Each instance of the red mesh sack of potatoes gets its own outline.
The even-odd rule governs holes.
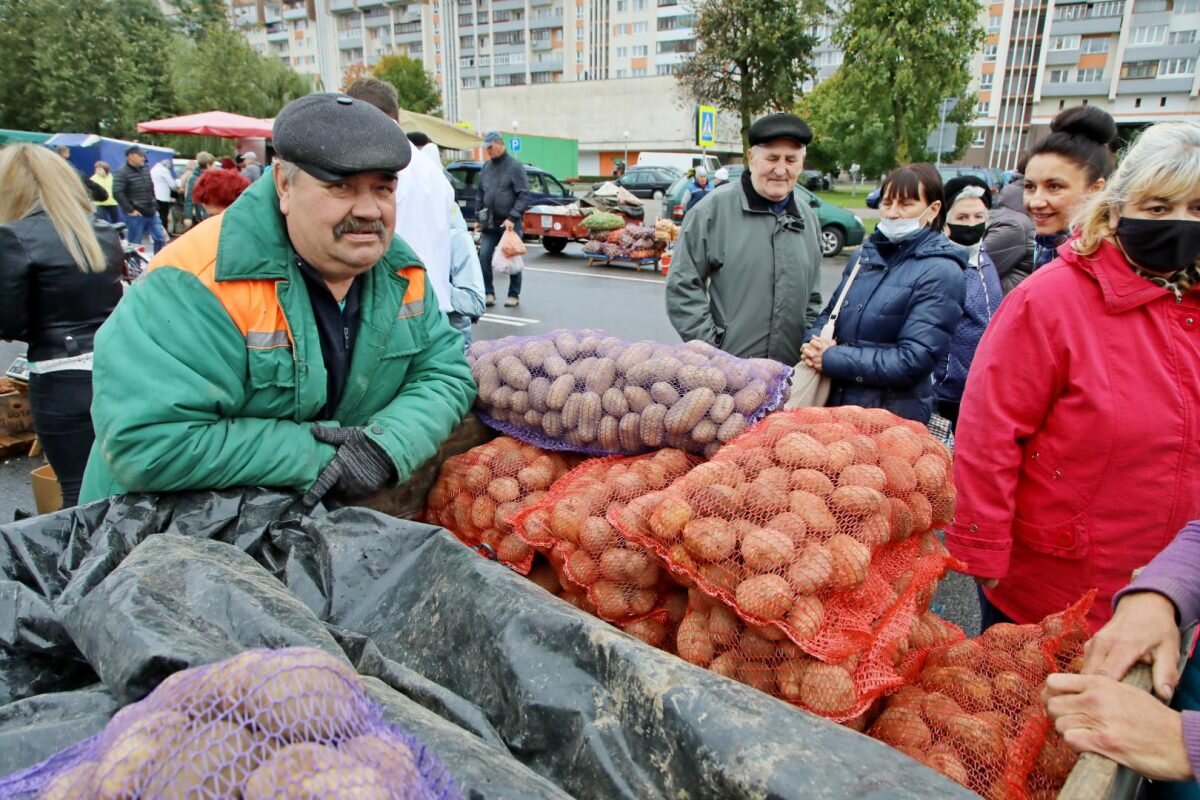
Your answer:
[[[1077,760],[1047,719],[1039,697],[1046,677],[1053,672],[1079,672],[1083,648],[1089,633],[1085,618],[1093,600],[1091,594],[1072,607],[1035,625],[998,624],[979,637],[930,650],[917,681],[889,698],[883,712],[870,728],[868,734],[889,744],[990,800],[1016,800],[1054,798]]]
[[[557,330],[542,335],[473,342],[467,354],[479,389],[475,406],[480,419],[494,429],[540,447],[597,455],[635,455],[666,446],[708,455],[769,412],[784,405],[789,395],[792,368],[768,359],[740,359],[698,340],[671,345],[648,341],[627,341],[596,330]]]
[[[605,517],[611,512],[619,512],[632,501],[663,489],[701,461],[679,450],[667,449],[643,456],[594,459],[584,463],[555,483],[542,500],[515,515],[514,530],[529,546],[554,555],[553,563],[561,564],[561,582],[569,589],[582,590],[596,615],[612,623],[626,623],[654,615],[662,621],[664,606],[672,594],[681,591],[668,571],[660,567],[657,557],[642,547],[627,541]]]
[[[708,596],[722,601],[752,625],[777,624],[791,640],[815,657],[833,663],[863,649],[873,637],[873,620],[888,609],[896,594],[886,576],[900,575],[915,565],[921,547],[915,543],[876,555],[885,545],[902,543],[949,521],[954,505],[949,450],[920,426],[881,409],[843,408],[809,408],[772,414],[663,491],[634,501],[612,518],[625,538],[657,552],[672,571],[689,579]]]
[[[673,651],[676,631],[685,613],[687,605],[687,591],[676,587],[671,591],[663,593],[659,601],[657,612],[638,619],[611,623],[618,628],[652,646]],[[550,593],[594,616],[598,616],[596,605],[589,599],[585,589],[573,585],[563,574],[563,561],[551,550],[547,555],[535,555],[533,565],[528,575],[529,579]]]
[[[533,552],[513,531],[513,519],[520,510],[541,501],[552,484],[579,462],[579,458],[568,454],[544,451],[507,437],[498,438],[445,461],[427,499],[424,521],[444,527],[465,544],[512,567],[524,575],[530,568]]]

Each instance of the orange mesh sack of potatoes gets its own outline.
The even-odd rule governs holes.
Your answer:
[[[521,511],[514,519],[515,532],[530,546],[553,555],[552,563],[562,564],[561,579],[565,587],[584,592],[594,615],[619,625],[652,616],[664,622],[666,604],[672,595],[683,592],[654,554],[626,540],[607,519],[608,513],[622,511],[630,502],[662,489],[700,463],[700,459],[678,450],[666,449],[642,456],[589,459],[557,482],[540,502]]]
[[[675,632],[686,611],[687,603],[687,590],[676,587],[661,594],[656,611],[645,616],[627,621],[611,622],[614,626],[654,647],[673,651]],[[598,616],[596,606],[589,598],[586,589],[574,585],[564,574],[564,564],[555,551],[551,550],[545,556],[538,554],[528,575],[529,579],[550,593],[594,616]]]
[[[1078,672],[1081,666],[1083,646],[1089,634],[1085,618],[1093,599],[1090,595],[1072,607],[1035,625],[997,624],[979,637],[930,650],[917,681],[888,698],[884,711],[869,729],[868,734],[889,744],[990,800],[1049,800],[1057,795],[1077,759],[1059,736],[1046,716],[1039,698],[1046,677],[1053,672]]]
[[[887,578],[898,580],[921,556],[920,534],[945,524],[954,512],[949,451],[922,427],[881,410],[844,407],[831,409],[813,408],[773,413],[664,490],[632,502],[612,519],[624,537],[657,553],[672,571],[688,580],[708,596],[721,601],[751,625],[775,624],[809,655],[833,663],[864,650],[875,636],[876,620],[894,603],[897,593]],[[947,556],[925,568],[919,579],[931,583],[944,572]]]
[[[546,449],[574,451],[596,456],[638,454],[667,446],[707,456],[772,410],[783,406],[789,396],[792,368],[768,359],[739,359],[700,341],[669,345],[647,341],[628,341],[593,330],[557,330],[543,335],[474,342],[467,353],[479,389],[475,408],[482,421],[500,432]]]
[[[386,722],[381,709],[369,700],[355,672],[342,660],[313,648],[247,651],[225,661],[173,674],[145,699],[118,711],[102,732],[36,766],[0,782],[0,797],[34,797],[44,800],[159,798],[282,800],[289,798],[384,800],[424,800],[461,797],[444,765],[417,740]]]
[[[465,544],[512,567],[524,575],[529,569],[534,551],[513,532],[513,520],[518,512],[544,498],[551,485],[579,462],[579,458],[569,454],[548,452],[507,437],[500,437],[445,461],[427,499],[424,521],[444,527]]]

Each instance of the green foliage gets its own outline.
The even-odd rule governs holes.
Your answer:
[[[818,42],[812,31],[826,13],[822,0],[696,0],[697,22],[693,32],[698,45],[696,55],[683,65],[677,77],[686,95],[700,102],[739,114],[744,151],[749,149],[748,133],[753,117],[769,110],[793,108],[801,84],[816,72],[812,62],[812,50]]]
[[[946,161],[959,157],[969,143],[976,99],[969,91],[971,58],[982,43],[985,35],[978,23],[979,7],[977,0],[849,0],[834,27],[834,42],[844,50],[844,63],[832,79],[821,84],[800,104],[800,111],[813,127],[815,140],[810,149],[810,158],[846,167],[858,162],[866,175],[882,174],[899,164],[933,160],[937,155],[926,150],[928,136],[939,124],[942,99],[955,97],[960,101],[946,121],[960,123],[955,152],[947,154]]]
[[[135,125],[141,121],[217,109],[270,118],[287,102],[310,91],[309,82],[276,59],[258,55],[231,25],[224,0],[186,0],[175,4],[181,11],[178,21],[167,20],[153,0],[0,0],[0,117],[0,127],[40,131],[97,133],[110,137],[151,139],[190,153],[211,145],[211,139],[138,136]]]
[[[400,108],[416,113],[439,115],[442,101],[441,94],[432,78],[425,70],[421,61],[400,55],[383,57],[374,68],[373,73],[375,77],[392,85],[397,91]]]

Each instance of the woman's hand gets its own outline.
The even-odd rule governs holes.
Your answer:
[[[1119,763],[1152,780],[1184,781],[1192,779],[1193,771],[1183,737],[1182,716],[1146,692],[1104,676],[1056,674],[1048,677],[1042,699],[1050,716],[1067,745],[1077,752],[1094,752]]]
[[[1174,604],[1165,596],[1155,592],[1145,591],[1126,595],[1119,602],[1112,619],[1085,646],[1082,673],[1106,676],[1120,681],[1132,666],[1139,661],[1152,666],[1154,692],[1165,701],[1170,699],[1179,679],[1178,669],[1181,641]]]
[[[825,340],[818,336],[814,336],[808,343],[802,346],[801,351],[801,355],[803,360],[806,365],[818,372],[822,372],[822,358],[825,351],[837,343]]]

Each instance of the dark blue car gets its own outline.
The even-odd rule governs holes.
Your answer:
[[[473,160],[464,160],[450,163],[445,167],[455,191],[455,198],[467,223],[472,225],[477,219],[477,186],[482,162]],[[530,205],[569,205],[576,200],[576,196],[551,174],[537,167],[525,165],[530,191]]]

